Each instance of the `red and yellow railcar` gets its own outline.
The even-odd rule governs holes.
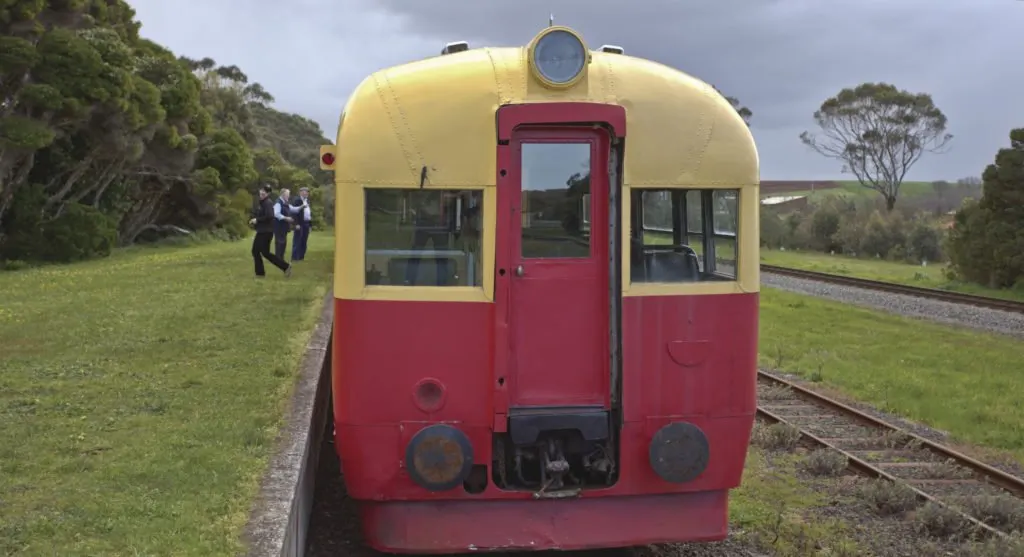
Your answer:
[[[358,502],[365,537],[375,549],[398,553],[436,553],[516,549],[577,549],[725,538],[728,492],[740,483],[755,407],[758,288],[758,156],[749,129],[726,100],[702,80],[611,47],[590,51],[576,31],[549,26],[523,48],[472,49],[454,42],[440,56],[380,71],[359,84],[342,112],[336,144],[321,148],[322,166],[334,171],[337,195],[333,393],[336,445],[349,495]]]

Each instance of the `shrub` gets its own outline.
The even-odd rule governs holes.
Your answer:
[[[907,258],[915,262],[924,261],[934,262],[941,261],[943,256],[941,246],[943,240],[941,231],[927,222],[923,217],[919,216],[911,226],[907,236]]]
[[[852,202],[840,198],[826,200],[819,205],[782,215],[770,208],[763,209],[761,220],[761,245],[767,248],[808,249],[827,253],[832,252],[855,256],[880,257],[891,260],[919,263],[923,260],[936,262],[944,260],[943,245],[944,233],[926,212],[915,213],[910,209],[888,212],[877,207],[878,203],[871,201]]]
[[[793,449],[799,444],[801,437],[800,430],[788,424],[779,423],[766,426],[762,424],[757,424],[752,434],[752,443],[767,450],[776,451],[789,450]]]
[[[772,249],[778,249],[782,247],[786,247],[788,232],[788,228],[784,219],[777,211],[765,208],[760,216],[760,246]]]
[[[225,233],[229,239],[237,239],[245,237],[250,231],[248,224],[253,204],[253,196],[244,189],[239,189],[232,196],[220,195],[217,228]]]
[[[898,514],[912,510],[918,507],[920,503],[916,493],[904,484],[891,482],[885,479],[872,479],[859,488],[859,496],[863,500],[878,513],[884,516]]]
[[[933,502],[928,502],[915,513],[914,520],[914,527],[918,532],[928,534],[938,538],[949,539],[960,539],[966,537],[974,527],[964,515],[948,507],[937,504]]]
[[[24,196],[24,203],[11,221],[13,231],[7,239],[3,253],[5,259],[65,263],[109,255],[117,242],[117,221],[99,210],[87,205],[70,202],[55,219],[46,221],[39,218],[40,199]]]
[[[839,208],[833,203],[826,203],[813,212],[810,219],[810,225],[809,234],[813,249],[826,252],[841,249],[841,246],[837,245],[835,238],[840,226],[841,214]]]
[[[802,467],[809,472],[816,475],[835,477],[841,475],[846,469],[848,465],[848,460],[845,455],[837,451],[829,449],[819,449],[810,453],[802,463]]]

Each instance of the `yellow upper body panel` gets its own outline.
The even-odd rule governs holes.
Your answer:
[[[584,78],[568,89],[549,89],[533,77],[528,64],[528,47],[512,48],[482,48],[427,59],[375,72],[361,83],[353,93],[342,116],[336,146],[335,176],[337,185],[419,187],[422,167],[428,167],[426,187],[485,187],[496,185],[496,111],[502,105],[541,102],[592,102],[620,105],[627,111],[623,185],[634,187],[757,187],[759,180],[758,155],[749,129],[729,103],[709,85],[686,74],[651,61],[614,53],[594,52]]]
[[[756,292],[759,286],[758,251],[758,155],[748,127],[725,98],[709,85],[680,71],[643,59],[613,53],[593,52],[581,79],[566,87],[548,87],[533,73],[529,60],[531,46],[514,48],[483,48],[435,57],[378,71],[363,81],[352,94],[341,116],[336,144],[320,149],[335,158],[321,167],[334,170],[338,203],[335,296],[348,299],[468,301],[492,301],[496,211],[497,111],[502,105],[556,102],[592,102],[624,106],[627,120],[621,204],[622,214],[629,214],[631,188],[740,188],[738,273],[735,281],[667,284],[631,284],[627,263],[630,259],[629,225],[622,227],[623,296],[718,294]],[[440,287],[366,286],[364,278],[363,188],[384,187],[483,189],[483,287]],[[421,185],[422,168],[428,171]]]

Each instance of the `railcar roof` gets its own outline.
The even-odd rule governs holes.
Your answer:
[[[756,187],[759,180],[758,155],[749,128],[725,99],[708,84],[682,72],[651,61],[625,55],[595,51],[586,77],[567,91],[551,90],[535,80],[529,70],[526,48],[481,48],[422,60],[378,71],[364,80],[351,95],[343,114],[337,141],[336,179],[339,184],[419,186],[422,166],[429,169],[428,187],[495,186],[496,109],[505,104],[569,101],[615,104],[626,107],[627,119],[623,181],[630,186]]]

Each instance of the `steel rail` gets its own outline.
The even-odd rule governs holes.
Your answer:
[[[834,284],[907,295],[922,298],[944,301],[952,303],[968,305],[1017,313],[1024,313],[1024,302],[954,292],[931,288],[918,287],[874,280],[771,265],[761,264],[760,268],[762,272]]]
[[[789,389],[797,397],[836,412],[866,426],[887,432],[896,432],[914,442],[918,447],[938,456],[952,460],[957,464],[973,472],[976,481],[982,481],[1000,488],[1018,498],[1024,498],[1024,480],[935,442],[852,407],[763,370],[758,370],[758,381],[774,386]],[[823,446],[843,454],[848,460],[849,466],[862,474],[902,484],[910,488],[921,498],[952,510],[962,515],[977,527],[988,533],[1006,536],[1004,532],[986,524],[964,512],[948,505],[914,485],[906,479],[899,478],[839,447],[827,439],[809,432],[781,416],[758,405],[757,414],[771,422],[786,424],[798,430],[802,437],[816,445]]]

